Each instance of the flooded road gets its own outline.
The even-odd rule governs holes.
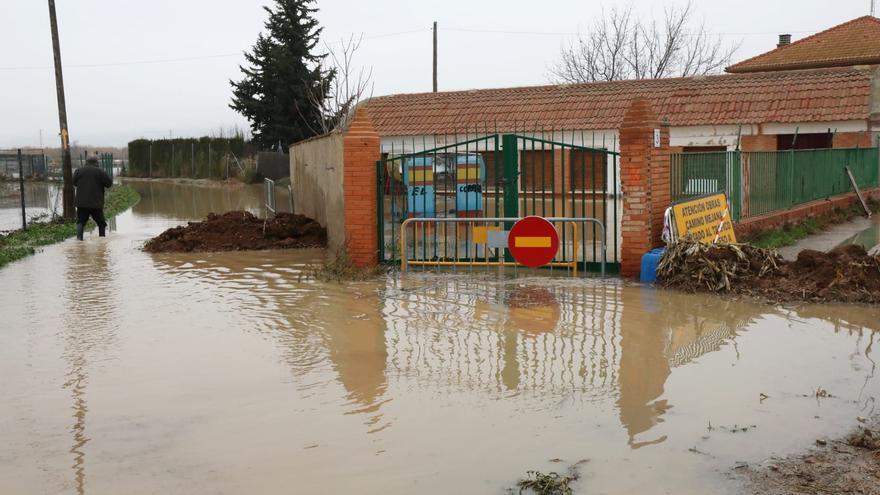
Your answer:
[[[737,493],[741,484],[732,467],[808,449],[818,437],[842,434],[872,412],[878,392],[873,345],[880,320],[876,307],[812,306],[789,309],[653,290],[621,283],[532,276],[500,277],[496,273],[414,274],[343,286],[311,280],[308,266],[323,259],[321,251],[152,255],[139,251],[142,242],[168,227],[226,209],[260,209],[260,188],[227,189],[135,182],[143,202],[119,217],[109,238],[65,242],[1,269],[0,330],[0,493],[104,494],[109,493],[503,493],[529,470],[561,471],[583,459],[577,493]],[[820,386],[833,397],[815,398]]]

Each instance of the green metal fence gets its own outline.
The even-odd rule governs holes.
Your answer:
[[[731,214],[735,221],[742,217],[742,181],[741,152],[727,152],[678,153],[672,155],[670,178],[672,202],[675,202],[722,191],[727,193],[731,207]]]
[[[849,168],[860,187],[878,187],[878,148],[853,148],[754,152],[679,153],[672,155],[670,183],[672,200],[677,201],[714,192],[727,192],[730,199],[732,216],[735,220],[771,213],[805,203],[846,193],[852,190],[845,169]]]

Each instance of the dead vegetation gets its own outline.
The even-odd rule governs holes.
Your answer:
[[[517,482],[518,493],[533,493],[539,495],[571,495],[573,491],[571,484],[580,479],[579,469],[582,465],[587,463],[588,459],[583,459],[569,467],[566,474],[561,474],[554,472],[545,473],[535,470],[526,471],[527,477]],[[560,463],[565,462],[561,459],[553,459],[549,462]]]
[[[872,427],[860,426],[852,433],[843,439],[834,440],[816,439],[816,450],[804,455],[786,459],[773,459],[760,468],[746,467],[749,493],[776,495],[847,493],[880,495],[880,435],[876,428],[878,422],[875,417]]]
[[[370,280],[387,272],[386,267],[379,265],[372,267],[359,267],[355,265],[344,250],[340,251],[330,256],[321,265],[313,265],[309,271],[314,278],[321,281],[343,283]]]
[[[536,471],[527,471],[527,478],[519,481],[517,485],[520,489],[520,493],[529,490],[539,495],[571,495],[573,492],[570,484],[579,478],[576,474],[563,475],[553,472],[546,474]]]
[[[793,262],[784,261],[776,251],[740,244],[707,245],[690,239],[684,239],[668,247],[657,269],[658,281],[662,286],[692,292],[729,293],[759,298],[773,302],[807,301],[816,302],[880,303],[880,257],[869,255],[863,247],[854,245],[837,248],[827,253],[810,250],[803,250]]]
[[[727,292],[732,290],[741,279],[763,277],[768,274],[777,274],[782,260],[776,251],[763,249],[741,244],[715,245],[704,244],[693,240],[683,240],[669,246],[657,269],[657,273],[665,285],[672,285],[678,288],[690,291],[707,290],[715,292]]]

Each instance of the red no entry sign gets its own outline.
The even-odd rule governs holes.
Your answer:
[[[508,248],[517,262],[525,266],[533,268],[543,266],[551,262],[556,255],[559,248],[559,237],[554,225],[542,217],[530,216],[517,221],[512,228],[508,237]]]

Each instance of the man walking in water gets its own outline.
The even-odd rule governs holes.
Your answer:
[[[75,200],[77,215],[76,233],[78,240],[83,241],[84,227],[90,216],[98,226],[100,238],[105,236],[107,224],[103,213],[105,189],[112,186],[112,180],[107,173],[98,166],[98,161],[96,157],[89,157],[86,161],[86,166],[76,170],[73,175],[73,184],[76,189]]]

